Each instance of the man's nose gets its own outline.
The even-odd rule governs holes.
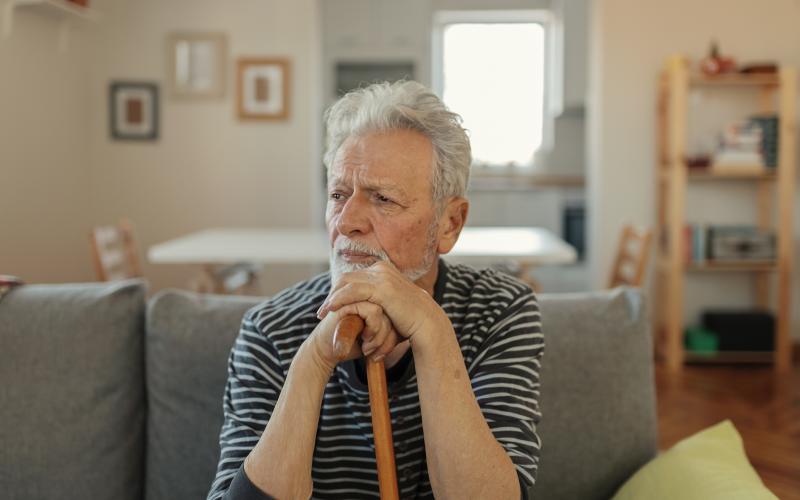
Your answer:
[[[338,218],[336,227],[338,232],[343,235],[364,234],[369,231],[370,224],[368,216],[368,207],[366,201],[362,196],[353,194],[347,201],[341,211]]]

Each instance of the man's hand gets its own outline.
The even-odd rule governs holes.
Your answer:
[[[319,317],[325,320],[334,312],[339,317],[350,314],[357,314],[365,320],[367,327],[362,347],[365,355],[372,355],[375,360],[380,359],[393,350],[398,342],[407,339],[414,343],[421,338],[414,338],[418,333],[435,331],[452,327],[446,314],[430,295],[403,275],[390,262],[380,261],[366,269],[343,274],[319,309]],[[389,328],[374,330],[370,325],[370,315],[374,326],[388,320]]]
[[[374,355],[372,356],[384,355],[391,351],[400,339],[391,322],[379,305],[367,302],[359,302],[348,306],[346,310],[333,311],[325,315],[310,337],[313,347],[312,352],[316,363],[329,372],[340,362],[365,356]],[[333,338],[336,327],[340,319],[349,314],[359,315],[365,322],[365,327],[359,339],[360,341],[353,344],[351,351],[343,358],[339,358],[334,351]]]

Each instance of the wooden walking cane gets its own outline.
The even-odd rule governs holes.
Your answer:
[[[388,394],[384,363],[383,360],[376,362],[366,358],[368,386],[379,484],[381,500],[397,500],[399,496],[390,416],[388,402]],[[333,336],[334,352],[340,360],[346,357],[364,328],[364,322],[362,318],[356,315],[348,315],[341,319],[337,325]]]

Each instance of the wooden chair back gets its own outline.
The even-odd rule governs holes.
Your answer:
[[[95,227],[89,235],[97,279],[101,281],[113,281],[143,276],[141,270],[131,224],[127,219],[122,219],[117,226],[105,226]]]
[[[609,288],[625,285],[636,287],[641,287],[649,260],[652,232],[648,229],[638,229],[631,225],[625,225],[622,231],[609,283]]]

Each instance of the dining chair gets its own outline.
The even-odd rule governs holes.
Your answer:
[[[116,225],[99,226],[92,229],[89,236],[96,275],[98,281],[114,281],[143,276],[133,234],[132,225],[128,219],[123,219]]]
[[[641,287],[647,267],[652,239],[652,231],[647,228],[638,228],[629,224],[624,226],[622,230],[608,287],[613,288],[623,285],[635,287]]]
[[[91,247],[98,281],[113,281],[143,276],[131,224],[128,219],[123,219],[116,225],[95,227],[90,234]],[[201,274],[193,279],[189,286],[194,291],[202,293],[227,294],[240,294],[246,292],[257,283],[258,267],[245,263],[236,263],[222,266],[204,266]]]

